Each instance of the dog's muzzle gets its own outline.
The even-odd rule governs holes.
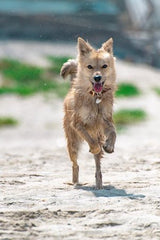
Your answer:
[[[103,84],[101,80],[102,80],[102,76],[99,74],[95,74],[97,75],[93,76],[94,81],[92,82],[93,88],[96,93],[100,93],[101,92],[103,88]]]

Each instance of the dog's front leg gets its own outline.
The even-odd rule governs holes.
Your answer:
[[[85,140],[88,144],[90,148],[90,150],[89,151],[94,154],[98,154],[101,150],[101,148],[98,142],[99,141],[97,141],[93,139],[92,138],[89,134],[85,127],[86,126],[82,123],[84,122],[78,121],[74,121],[72,125],[72,126],[77,132],[81,138]]]
[[[116,132],[114,127],[113,122],[108,120],[109,121],[105,121],[106,125],[105,123],[105,135],[107,138],[105,143],[103,147],[103,149],[106,151],[104,152],[110,153],[114,152],[114,147],[116,139]]]

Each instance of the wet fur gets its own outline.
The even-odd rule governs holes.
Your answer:
[[[64,101],[64,128],[66,136],[68,152],[73,165],[72,166],[72,182],[76,185],[79,181],[79,167],[77,161],[78,154],[81,143],[85,140],[89,146],[89,150],[94,156],[96,167],[96,189],[102,189],[102,178],[100,161],[104,150],[109,153],[113,153],[116,135],[112,117],[114,94],[116,87],[116,82],[115,61],[113,55],[113,40],[110,39],[104,43],[100,49],[96,50],[88,43],[81,38],[78,38],[78,56],[77,60],[70,60],[62,66],[61,73],[62,77],[65,77],[70,74],[73,83],[69,92]],[[104,82],[103,88],[104,92],[102,95],[100,104],[96,104],[96,100],[97,96],[93,94],[93,88],[92,81],[95,74],[101,74]],[[108,68],[104,69],[102,68],[103,64],[107,64]],[[88,69],[87,65],[92,65],[94,69]]]

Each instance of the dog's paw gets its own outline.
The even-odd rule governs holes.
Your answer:
[[[113,153],[114,151],[114,144],[113,144],[108,140],[107,140],[104,145],[103,148],[105,152],[109,153]]]
[[[98,183],[95,187],[95,190],[99,190],[103,189],[103,187],[101,183],[99,185]]]
[[[99,143],[95,144],[91,146],[90,145],[90,150],[88,151],[95,155],[101,152],[101,148],[99,144],[97,144]]]
[[[116,138],[116,134],[113,130],[113,132],[111,132],[103,147],[104,151],[108,153],[110,153],[114,152],[114,147]]]

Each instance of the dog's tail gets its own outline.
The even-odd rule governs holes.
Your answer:
[[[70,75],[70,80],[73,81],[73,80],[76,76],[77,72],[77,61],[74,59],[69,59],[68,61],[64,63],[61,69],[60,73],[61,77],[65,78],[64,79],[69,75]]]

